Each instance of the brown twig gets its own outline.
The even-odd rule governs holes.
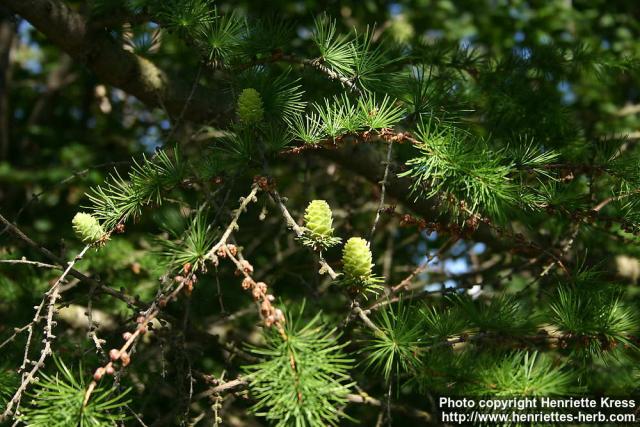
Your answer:
[[[27,260],[24,256],[22,259],[18,259],[0,260],[0,263],[7,264],[21,264],[32,265],[36,267],[42,268],[55,269],[61,269],[61,267],[57,265],[49,264],[36,261]]]
[[[178,279],[178,285],[166,294],[160,294],[153,302],[149,308],[138,317],[136,321],[137,325],[133,332],[126,332],[123,336],[125,343],[118,349],[112,349],[109,353],[110,361],[103,366],[96,369],[93,378],[86,391],[83,401],[83,408],[87,405],[94,390],[101,378],[106,374],[115,374],[114,362],[120,360],[123,367],[127,366],[130,362],[129,350],[135,343],[140,336],[146,333],[149,323],[153,321],[158,315],[163,307],[169,302],[177,298],[179,292],[195,280],[195,274],[192,270],[187,275]]]
[[[219,249],[224,246],[231,235],[238,227],[238,221],[242,213],[245,212],[250,203],[257,201],[256,195],[259,190],[259,185],[253,185],[251,192],[247,196],[240,199],[241,203],[239,207],[234,213],[232,220],[217,243],[209,250],[205,257],[206,259],[215,260]]]
[[[44,328],[45,335],[44,342],[39,358],[33,365],[32,369],[27,373],[22,375],[21,383],[13,396],[6,405],[4,412],[0,416],[0,421],[4,420],[10,416],[14,411],[14,407],[18,409],[22,395],[30,383],[34,381],[35,376],[41,367],[43,367],[46,359],[52,352],[51,347],[52,342],[55,338],[53,331],[55,323],[53,319],[55,311],[55,304],[60,295],[60,285],[71,271],[75,263],[82,259],[82,258],[92,245],[87,245],[83,249],[73,260],[69,262],[67,267],[45,295],[45,297],[37,308],[31,325],[28,327],[29,331],[29,336],[25,350],[25,355],[21,369],[24,369],[29,362],[28,358],[29,348],[34,327],[42,318],[41,314],[46,305],[46,314],[44,318],[46,321]]]
[[[370,233],[369,241],[371,241],[375,232],[380,216],[382,210],[384,205],[386,192],[386,185],[388,177],[391,162],[391,158],[393,145],[393,141],[390,141],[388,145],[384,174],[382,181],[380,182],[381,190],[381,194],[379,204],[376,210],[376,214]]]
[[[397,404],[390,403],[390,409],[393,411],[402,413],[429,423],[433,421],[432,415],[425,411]],[[363,392],[358,394],[348,394],[346,397],[347,401],[354,403],[358,403],[383,408],[387,404],[379,399],[374,398]]]

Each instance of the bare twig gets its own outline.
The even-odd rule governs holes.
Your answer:
[[[358,316],[368,328],[369,328],[375,333],[380,333],[381,331],[370,319],[365,311],[361,308],[357,302],[354,302],[352,310],[352,312]]]
[[[124,344],[118,349],[114,349],[110,350],[109,355],[111,359],[107,364],[97,369],[94,374],[93,379],[86,390],[83,402],[83,407],[87,405],[94,390],[98,382],[105,373],[109,374],[114,374],[114,362],[121,360],[123,367],[128,365],[130,361],[128,351],[135,343],[140,336],[146,333],[149,323],[156,318],[166,303],[176,299],[178,294],[189,282],[194,280],[194,272],[192,271],[185,277],[181,278],[175,288],[164,294],[160,294],[153,302],[149,308],[138,317],[136,329],[131,333],[126,333],[122,336],[125,340]]]
[[[18,335],[27,330],[31,328],[33,324],[33,322],[29,322],[29,323],[23,326],[18,328],[14,328],[14,333],[6,339],[0,344],[0,349],[1,349],[6,345],[14,340]]]
[[[244,387],[248,385],[248,382],[244,378],[240,377],[233,380],[223,382],[195,396],[194,400],[198,400],[207,397],[220,393],[224,392],[228,392],[238,388]]]
[[[36,267],[42,268],[57,269],[61,269],[61,267],[57,265],[49,264],[36,261],[27,260],[27,259],[23,257],[24,258],[20,259],[0,260],[0,263],[9,264],[21,264],[32,265]]]
[[[432,415],[427,412],[406,406],[391,403],[389,406],[392,411],[400,412],[415,418],[420,419],[426,422],[434,421]],[[348,394],[346,398],[349,402],[369,405],[382,408],[386,406],[384,402],[370,396],[365,393],[358,394]]]
[[[250,203],[257,201],[256,195],[259,190],[259,186],[253,185],[251,192],[247,196],[240,199],[241,205],[235,212],[232,220],[217,243],[210,250],[205,257],[212,260],[216,258],[216,254],[220,248],[224,246],[231,235],[238,227],[238,221],[241,215],[247,208]]]
[[[388,177],[391,162],[391,158],[393,145],[393,140],[391,140],[388,145],[384,174],[383,179],[380,183],[381,187],[381,194],[379,204],[377,209],[376,214],[370,233],[369,241],[371,241],[375,232],[378,222],[380,218],[380,214],[384,205],[386,190],[386,185]]]
[[[456,237],[449,237],[443,244],[435,253],[428,255],[424,261],[417,267],[404,279],[397,285],[391,288],[391,293],[394,294],[402,290],[406,289],[414,278],[426,270],[434,259],[439,257],[454,245],[459,239]]]
[[[23,361],[23,369],[30,362],[28,359],[28,352],[34,326],[42,318],[41,313],[46,305],[46,310],[44,332],[45,332],[44,345],[42,349],[38,360],[34,363],[32,368],[29,372],[22,375],[21,383],[17,390],[7,404],[4,411],[0,417],[0,421],[4,420],[14,413],[14,407],[18,409],[22,395],[30,383],[34,381],[36,373],[44,366],[45,359],[52,353],[51,346],[52,342],[55,338],[53,331],[55,324],[53,319],[55,311],[55,304],[60,295],[59,291],[60,285],[71,271],[74,264],[80,260],[92,245],[87,245],[83,249],[73,260],[69,262],[67,267],[51,288],[46,294],[40,305],[36,309],[32,325],[29,326],[29,337],[25,351],[25,357]]]

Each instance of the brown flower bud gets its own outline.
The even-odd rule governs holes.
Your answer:
[[[256,282],[256,287],[259,291],[262,294],[266,294],[268,288],[267,287],[266,283],[262,282],[258,282],[257,284]]]
[[[273,306],[271,304],[268,300],[264,300],[261,304],[261,314],[262,312],[263,316],[267,316],[273,314],[274,310]]]
[[[132,333],[127,331],[128,332],[124,332],[122,336],[125,341],[127,341],[132,337]]]
[[[235,257],[237,255],[238,251],[236,245],[232,244],[228,244],[227,247],[227,249],[231,255]]]
[[[97,368],[93,376],[93,379],[96,381],[100,381],[103,376],[105,372],[105,369],[101,367]]]
[[[240,263],[241,267],[244,272],[248,274],[252,274],[254,270],[252,265],[246,260],[241,260]]]
[[[187,274],[191,271],[192,266],[191,263],[188,262],[184,264],[183,268],[183,272]]]
[[[127,352],[123,352],[120,358],[122,362],[122,364],[125,368],[128,364],[129,365],[131,359]]]
[[[242,282],[242,286],[243,290],[247,290],[251,288],[252,286],[252,279],[248,278],[250,277],[245,277]]]
[[[193,282],[192,280],[188,280],[184,283],[185,285],[185,292],[188,294],[186,295],[191,295],[191,294],[193,290]]]
[[[109,352],[109,356],[112,361],[116,361],[117,360],[121,357],[120,352],[116,349],[111,349]]]
[[[113,375],[115,372],[115,370],[112,364],[108,364],[105,369],[106,374],[111,375]]]
[[[272,315],[268,315],[270,316],[265,317],[264,322],[267,327],[268,327],[272,326],[275,322],[275,317]]]

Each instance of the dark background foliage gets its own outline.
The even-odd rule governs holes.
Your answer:
[[[476,227],[442,203],[410,193],[408,185],[389,186],[384,210],[370,244],[377,272],[389,288],[402,282],[425,258],[444,248],[437,261],[413,278],[410,314],[404,305],[371,317],[388,335],[375,338],[356,320],[343,327],[351,302],[340,286],[317,274],[318,256],[300,244],[280,216],[279,208],[265,192],[241,218],[234,239],[259,276],[290,311],[306,300],[306,319],[322,310],[326,325],[343,329],[340,341],[356,362],[350,377],[371,396],[434,414],[437,395],[450,392],[489,394],[499,373],[522,370],[523,351],[539,351],[570,374],[552,393],[605,393],[627,395],[637,392],[636,323],[625,310],[637,310],[638,251],[637,228],[638,140],[640,136],[639,79],[636,65],[640,52],[640,5],[634,1],[215,1],[219,14],[246,16],[253,33],[237,55],[218,68],[189,25],[181,28],[177,10],[194,2],[164,1],[165,8],[133,25],[131,37],[118,18],[126,3],[102,1],[65,2],[100,25],[100,31],[183,81],[189,93],[195,79],[216,94],[206,100],[222,114],[193,120],[188,110],[139,99],[96,76],[90,56],[83,64],[12,11],[11,2],[0,1],[0,214],[62,259],[72,259],[84,246],[73,234],[71,218],[92,204],[86,195],[116,170],[125,177],[135,160],[140,163],[160,148],[179,153],[188,166],[189,178],[163,194],[163,204],[145,209],[99,251],[91,250],[76,268],[120,291],[149,303],[156,295],[161,277],[172,279],[179,271],[162,256],[162,243],[189,226],[193,211],[207,201],[206,218],[218,237],[255,175],[270,175],[297,221],[313,198],[330,202],[338,237],[368,236],[379,204],[387,145],[380,141],[331,149],[310,149],[297,154],[280,154],[279,139],[264,137],[269,166],[260,160],[263,149],[250,145],[242,155],[217,155],[243,147],[221,132],[233,130],[235,103],[242,88],[256,87],[263,97],[266,120],[276,123],[272,134],[283,132],[283,103],[296,109],[294,92],[308,104],[350,92],[312,67],[270,60],[280,51],[311,59],[319,56],[310,34],[323,14],[335,20],[338,34],[371,32],[376,44],[384,40],[389,61],[360,82],[365,89],[400,100],[407,113],[396,129],[416,134],[422,116],[450,122],[474,136],[462,144],[470,148],[469,159],[517,158],[513,153],[534,146],[560,155],[544,169],[554,181],[527,175],[517,184],[535,189],[515,192],[515,201],[484,209],[503,186],[499,183],[492,194],[468,201],[490,218]],[[205,414],[203,425],[214,425],[210,401],[198,395],[209,387],[201,375],[237,377],[247,363],[245,343],[262,343],[259,319],[230,264],[223,263],[200,276],[193,293],[165,307],[174,323],[143,339],[118,387],[130,388],[127,417],[136,412],[149,425],[176,425]],[[53,353],[86,380],[104,360],[87,337],[86,309],[90,303],[107,348],[116,347],[138,314],[123,303],[73,280],[64,294]],[[0,264],[0,340],[33,318],[32,308],[60,273],[24,264]],[[462,352],[411,354],[421,341],[470,333],[494,333],[476,359]],[[10,396],[15,378],[8,374],[21,364],[26,337],[22,335],[1,350],[0,396]],[[231,425],[260,425],[265,420],[248,414],[252,399],[241,393],[225,397],[221,417]],[[48,261],[1,225],[0,258]],[[344,412],[365,426],[388,417],[383,406],[348,405]],[[598,308],[619,310],[626,327],[590,325],[583,312],[594,305],[593,317],[602,315]],[[411,143],[394,144],[392,175],[408,170],[407,161],[420,157]],[[389,339],[406,352],[394,355],[393,374],[370,360]],[[556,347],[531,340],[547,322],[565,333]],[[423,425],[408,413],[393,410],[394,425]],[[527,389],[514,372],[514,383],[498,384],[506,395]],[[544,394],[550,378],[542,373],[529,385]],[[322,254],[334,268],[340,269],[340,248]],[[615,199],[596,214],[589,212],[603,201],[621,194],[633,194],[619,203]],[[437,292],[441,286],[460,290],[452,300]],[[578,287],[566,306],[557,292]],[[408,85],[406,75],[425,75],[421,84]],[[462,295],[473,286],[482,290],[469,300]],[[545,208],[528,209],[534,194]],[[55,364],[47,363],[46,372],[56,372]],[[474,229],[460,237],[459,227]],[[586,335],[592,342],[575,344]]]

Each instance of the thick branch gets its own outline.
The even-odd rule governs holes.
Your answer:
[[[162,70],[150,61],[125,50],[103,29],[94,29],[82,15],[60,0],[0,0],[0,4],[24,18],[77,61],[87,66],[104,82],[119,88],[136,97],[149,106],[161,106],[174,116],[180,115],[186,103],[185,116],[194,121],[215,120],[227,115],[232,102],[224,96],[224,91],[199,87],[191,93],[193,82],[180,79]]]

